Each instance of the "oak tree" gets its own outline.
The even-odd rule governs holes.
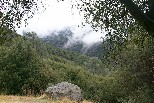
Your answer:
[[[123,40],[130,37],[130,33],[131,34],[135,33],[132,31],[134,31],[140,34],[143,33],[147,36],[148,35],[154,37],[154,0],[92,0],[94,1],[86,0],[83,0],[79,1],[75,1],[77,2],[75,6],[82,12],[84,12],[84,17],[87,23],[91,24],[94,29],[96,30],[100,29],[104,29],[108,32],[106,35],[107,38],[109,38],[114,41],[114,40],[117,41]]]

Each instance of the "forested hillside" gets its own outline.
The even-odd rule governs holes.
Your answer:
[[[103,47],[102,51],[99,43],[92,46],[93,49],[85,49],[88,56],[84,55],[83,49],[84,47],[82,41],[76,42],[70,50],[64,49],[65,45],[72,36],[72,32],[68,30],[60,31],[43,39],[38,37],[35,32],[25,32],[23,36],[16,33],[15,26],[20,27],[21,21],[24,19],[26,23],[26,20],[33,17],[41,2],[42,5],[44,1],[38,0],[34,1],[28,0],[8,0],[0,2],[1,7],[0,10],[0,95],[24,95],[26,96],[31,95],[36,96],[41,95],[48,86],[64,81],[72,83],[78,86],[82,89],[84,99],[90,100],[99,103],[154,103],[154,28],[154,1],[152,0],[104,0],[88,1],[86,0],[76,1],[73,7],[77,7],[80,11],[84,13],[84,18],[87,23],[91,24],[94,30],[104,30],[107,32],[102,45]],[[99,52],[102,52],[101,58]],[[25,20],[25,14],[27,18]]]
[[[89,45],[83,42],[82,39],[82,38],[79,40],[75,40],[75,38],[73,38],[74,33],[72,32],[70,28],[65,28],[65,29],[57,31],[52,32],[47,35],[49,36],[46,36],[40,39],[44,40],[42,41],[48,44],[52,45],[56,47],[65,49],[77,52],[83,54],[87,55],[88,56],[93,57],[102,58],[103,50],[102,42],[99,41],[95,43],[89,44]]]
[[[4,40],[0,47],[0,66],[1,64],[0,75],[1,79],[0,80],[0,92],[4,94],[16,94],[25,95],[29,94],[38,95],[42,91],[48,86],[52,84],[58,83],[62,81],[67,81],[76,84],[82,88],[84,93],[84,98],[102,102],[103,101],[111,101],[109,102],[123,101],[132,98],[136,101],[140,101],[140,103],[143,103],[152,101],[152,95],[153,81],[152,76],[153,73],[150,67],[153,65],[152,59],[148,58],[153,56],[152,38],[150,43],[146,40],[144,44],[145,48],[137,48],[135,43],[139,40],[135,38],[128,44],[128,48],[124,48],[121,53],[116,56],[115,55],[115,59],[109,58],[110,64],[104,66],[102,61],[97,58],[93,58],[85,56],[85,55],[52,46],[51,44],[46,44],[38,37],[36,33],[32,32],[28,32],[21,36],[13,32],[12,35],[17,35],[12,38],[8,38],[11,35],[3,36],[9,39]],[[134,70],[129,68],[135,68]],[[142,54],[139,52],[142,51]],[[147,68],[146,70],[143,68]]]
[[[1,59],[0,63],[1,67],[0,72],[1,79],[0,88],[1,86],[0,92],[4,94],[21,94],[19,95],[34,94],[34,95],[38,94],[48,86],[48,85],[64,81],[73,82],[71,83],[77,84],[86,90],[87,89],[83,87],[86,86],[86,82],[90,82],[91,76],[98,74],[102,75],[106,75],[107,71],[103,66],[102,62],[97,58],[91,58],[81,54],[66,50],[54,47],[54,46],[47,44],[43,43],[36,33],[32,32],[28,32],[23,36],[21,36],[13,32],[12,31],[12,35],[17,35],[12,38],[7,38],[11,35],[10,34],[6,34],[6,40],[1,44],[0,49],[0,55]],[[85,97],[89,95],[88,91],[86,92],[85,93]],[[10,81],[14,81],[15,82],[10,82]]]
[[[33,48],[35,48],[37,50],[38,54],[44,58],[48,58],[55,61],[63,63],[70,63],[74,65],[78,65],[94,73],[105,75],[106,73],[106,71],[104,67],[103,69],[103,65],[101,61],[101,60],[95,57],[89,57],[85,55],[81,54],[80,53],[71,51],[63,48],[59,48],[53,44],[49,43],[44,43],[44,41],[42,41],[42,39],[38,37],[36,33],[32,32],[28,32],[23,35],[27,40],[33,44]],[[57,39],[55,38],[53,38],[53,42],[56,44],[58,43],[55,43]],[[61,40],[60,38],[59,42],[59,43],[61,43],[60,41],[63,41],[63,39]]]

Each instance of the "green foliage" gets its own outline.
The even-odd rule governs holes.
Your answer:
[[[32,94],[36,94],[41,92],[41,90],[45,89],[46,85],[48,84],[49,78],[50,77],[48,74],[45,73],[48,72],[48,71],[44,66],[41,60],[37,54],[36,54],[34,49],[31,46],[31,44],[24,40],[20,38],[16,38],[18,39],[13,39],[15,40],[8,45],[10,46],[1,46],[0,58],[1,58],[0,63],[1,66],[0,71],[0,91],[1,93],[10,94],[26,94],[30,93]]]
[[[83,67],[85,69],[94,73],[105,75],[106,75],[106,71],[104,67],[103,69],[103,65],[100,59],[96,58],[92,58],[85,55],[83,55],[79,53],[63,49],[52,46],[50,43],[45,43],[39,38],[35,32],[28,32],[26,33],[25,31],[24,36],[24,38],[28,40],[34,45],[32,45],[33,47],[39,55],[43,58],[51,59],[52,60],[63,63],[70,62],[71,62],[75,65],[79,65]],[[70,34],[70,31],[66,31],[64,32],[69,32]],[[62,30],[61,32],[63,32]],[[70,35],[69,33],[68,35]]]
[[[71,37],[72,39],[73,32],[69,29],[71,28],[65,28],[65,29],[58,31],[51,32],[49,36],[42,38],[43,41],[49,44],[52,44],[53,46],[61,48],[65,46],[66,43],[67,45],[67,41],[68,42]]]
[[[153,37],[147,36],[147,32],[143,29],[149,30],[154,27],[149,25],[153,24],[153,22],[149,22],[147,27],[144,22],[148,16],[153,21],[153,15],[150,15],[152,10],[150,4],[154,2],[151,0],[141,0],[130,2],[138,6],[142,7],[138,10],[144,12],[142,23],[139,24],[135,21],[139,21],[142,19],[136,17],[126,3],[132,0],[116,0],[112,1],[108,0],[102,1],[98,0],[89,2],[91,1],[82,0],[77,6],[79,9],[85,12],[84,16],[88,23],[92,24],[92,28],[106,29],[107,33],[106,38],[105,45],[108,45],[109,42],[111,46],[110,51],[113,47],[115,55],[109,54],[108,59],[109,64],[106,68],[98,58],[91,58],[81,54],[61,49],[59,49],[48,44],[44,44],[38,37],[36,33],[33,32],[25,33],[23,37],[18,36],[13,32],[15,25],[19,26],[24,15],[28,15],[28,18],[31,18],[38,9],[38,0],[36,2],[28,0],[22,0],[15,1],[7,0],[6,2],[2,1],[1,3],[0,20],[0,94],[17,94],[24,95],[33,94],[35,95],[40,93],[46,88],[48,84],[52,84],[64,81],[72,82],[82,88],[84,95],[85,99],[90,99],[97,102],[112,103],[152,103],[154,100],[154,80],[154,46],[153,48],[154,42]],[[63,35],[58,35],[58,41],[55,43],[61,46],[62,44],[58,44],[61,38],[64,38],[63,44],[69,39]],[[120,45],[126,48],[120,48],[121,52],[114,48]],[[99,73],[103,74],[104,72],[104,77]],[[144,29],[139,26],[142,25]],[[150,3],[147,5],[147,1]],[[106,70],[110,70],[107,73]],[[116,42],[118,44],[113,44]],[[134,17],[130,16],[134,15]],[[149,27],[150,29],[146,28]]]
[[[2,27],[0,30],[0,45],[1,45],[12,40],[14,38],[20,36],[18,34],[11,30],[7,27],[5,26],[6,27]]]
[[[1,7],[0,12],[0,30],[4,27],[8,27],[10,29],[15,30],[15,26],[16,26],[20,27],[20,23],[21,25],[23,18],[25,22],[26,25],[27,23],[27,19],[32,18],[33,16],[40,7],[44,7],[43,3],[41,2],[43,1],[35,0],[36,1],[32,0],[8,0],[6,1],[1,1],[0,3]]]
[[[32,45],[32,49],[33,47],[39,55],[40,56],[43,58],[48,57],[49,56],[46,45],[42,42],[35,32],[24,32],[23,35],[23,37],[29,41]]]
[[[116,0],[112,1],[108,0],[99,1],[101,0],[90,1],[84,0],[80,1],[76,1],[70,0],[75,4],[71,4],[76,7],[84,14],[84,18],[86,21],[86,23],[89,23],[96,31],[105,29],[107,33],[106,36],[106,38],[116,42],[119,43],[124,40],[127,40],[129,37],[129,28],[133,26],[133,28],[132,29],[137,31],[139,33],[147,33],[145,32],[153,33],[153,30],[152,30],[154,22],[154,16],[152,12],[153,12],[154,2],[151,0]],[[152,36],[153,36],[153,34],[149,34]],[[143,28],[140,27],[142,26]]]
[[[55,56],[63,58],[72,62],[77,65],[79,65],[83,67],[84,68],[88,68],[86,69],[92,72],[101,74],[101,72],[104,76],[106,73],[105,67],[104,69],[103,66],[102,61],[97,58],[91,58],[85,55],[70,51],[63,49],[56,48],[50,45],[47,45],[47,49],[50,55],[55,55]],[[50,57],[53,58],[53,56]]]
[[[102,58],[102,50],[103,52],[102,48],[103,50],[102,46],[102,42],[98,42],[93,44],[94,45],[87,46],[87,44],[86,44],[81,40],[76,41],[75,39],[76,42],[70,42],[72,41],[69,41],[73,39],[74,41],[73,34],[73,33],[71,29],[72,28],[66,28],[64,29],[63,29],[59,31],[55,31],[51,33],[49,34],[51,35],[44,37],[40,39],[44,41],[42,42],[48,43],[46,44],[52,45],[58,48],[61,48],[73,51],[73,52],[77,52],[82,54],[87,55],[91,57],[95,57]]]
[[[139,37],[141,36],[137,35],[135,36],[127,42],[126,48],[123,48],[121,52],[118,53],[115,57],[115,58],[110,59],[109,63],[110,63],[108,68],[110,68],[112,72],[113,71],[119,70],[118,71],[117,73],[121,73],[119,72],[125,70],[128,72],[122,74],[130,73],[128,74],[130,75],[126,75],[125,78],[118,77],[117,80],[122,81],[123,81],[122,89],[125,89],[122,91],[126,91],[127,96],[124,96],[126,97],[122,99],[125,100],[122,102],[143,103],[150,103],[154,100],[152,99],[153,95],[154,89],[153,84],[154,86],[153,80],[154,70],[153,72],[154,60],[151,58],[153,58],[154,50],[153,46],[154,42],[153,43],[153,38],[145,36]],[[130,88],[127,88],[128,87]]]
[[[113,58],[109,58],[110,62],[108,66],[104,66],[101,61],[97,58],[92,58],[76,53],[62,49],[57,48],[51,45],[43,43],[38,37],[36,33],[32,32],[28,33],[25,33],[23,37],[17,37],[11,40],[4,43],[0,47],[0,93],[9,94],[20,94],[24,95],[31,94],[37,94],[44,90],[47,86],[64,81],[70,82],[75,84],[79,86],[83,90],[84,98],[89,99],[96,102],[103,103],[109,102],[110,103],[151,103],[153,100],[153,72],[153,54],[154,49],[153,46],[154,42],[153,38],[148,37],[144,37],[142,42],[140,41],[142,37],[135,36],[127,42],[126,47],[121,49],[123,51],[117,53]],[[104,76],[101,75],[105,72]]]

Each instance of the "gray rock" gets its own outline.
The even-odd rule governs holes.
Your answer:
[[[67,97],[69,99],[74,101],[81,102],[83,100],[83,96],[82,91],[78,86],[67,82],[63,82],[59,83],[50,87],[49,87],[45,90],[45,94],[53,99],[62,99],[63,97]]]

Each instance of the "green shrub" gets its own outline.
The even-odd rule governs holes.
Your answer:
[[[19,40],[19,38],[7,46],[8,45],[2,46],[0,48],[0,93],[9,94],[37,94],[41,92],[41,90],[45,89],[50,77],[49,73],[47,68],[43,68],[45,67],[42,61],[37,54],[33,48],[32,48],[30,43],[20,38]]]

